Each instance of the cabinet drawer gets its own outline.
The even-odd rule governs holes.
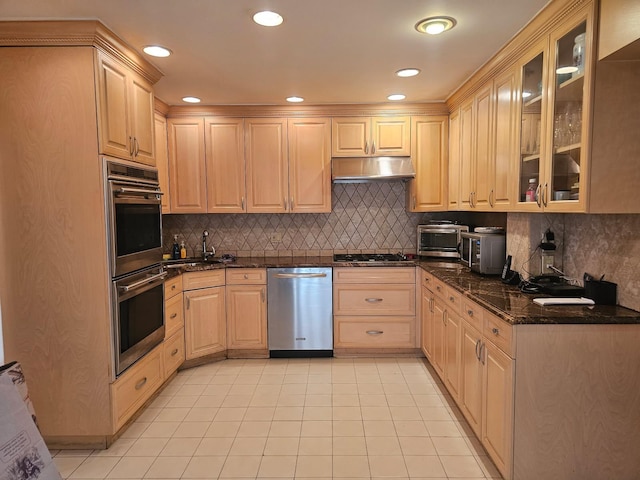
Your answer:
[[[167,300],[182,292],[183,290],[183,275],[177,275],[165,281],[164,291],[165,293],[165,300]]]
[[[406,284],[415,284],[415,267],[343,267],[343,268],[333,268],[333,283],[361,283]]]
[[[447,299],[447,287],[444,282],[434,277],[433,280],[432,285],[432,289],[433,293],[445,300]]]
[[[165,339],[169,338],[178,331],[183,329],[184,323],[183,300],[183,295],[177,295],[165,301]]]
[[[446,292],[446,304],[448,309],[456,313],[460,313],[461,309],[463,295],[458,291],[448,286],[447,285]]]
[[[422,286],[427,288],[431,290],[435,287],[433,285],[434,283],[434,277],[429,273],[423,270],[421,270],[421,282]]]
[[[415,315],[415,284],[357,285],[343,284],[345,285],[334,285],[334,315]]]
[[[216,270],[197,272],[190,272],[183,274],[183,290],[192,290],[225,285],[225,269],[218,269]]]
[[[335,317],[334,347],[381,348],[415,348],[415,317],[370,317],[365,319],[356,317]]]
[[[164,342],[163,347],[164,373],[164,379],[168,378],[171,374],[177,370],[180,365],[185,361],[184,331],[179,331],[170,338]]]
[[[464,297],[462,299],[460,313],[463,319],[469,323],[473,327],[479,331],[483,331],[483,321],[484,309],[480,306],[474,302]]]
[[[163,346],[160,345],[131,367],[111,385],[111,393],[113,404],[113,415],[114,429],[118,430],[155,391],[161,385],[163,380],[162,357]]]
[[[244,284],[261,285],[266,284],[266,269],[262,268],[230,268],[226,270],[226,284],[229,285],[233,284],[240,285]]]
[[[492,314],[486,311],[484,313],[484,334],[485,338],[495,344],[499,348],[509,355],[511,358],[515,358],[512,339],[513,329],[511,325]]]

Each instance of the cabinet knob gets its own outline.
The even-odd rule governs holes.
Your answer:
[[[175,356],[178,352],[179,351],[177,348],[175,349],[171,352],[171,356]]]
[[[176,285],[172,285],[171,290],[175,290],[176,289]]]
[[[451,302],[455,302],[455,298],[454,296],[450,296],[449,299]]]
[[[499,335],[499,329],[495,327],[493,328],[491,329],[493,330],[491,330],[494,335]]]
[[[473,312],[472,310],[468,310],[467,312],[470,317],[473,317]]]
[[[174,312],[174,313],[170,315],[170,319],[173,319],[177,317],[177,313]]]
[[[243,277],[246,281],[248,279],[248,275],[246,274],[244,274]]]

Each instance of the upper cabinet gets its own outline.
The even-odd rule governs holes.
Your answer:
[[[101,153],[150,165],[155,165],[154,117],[154,98],[151,84],[124,65],[101,52],[97,52],[97,95],[99,135],[99,149]]]
[[[636,0],[600,0],[600,18],[598,51],[600,60],[640,60],[640,3]]]
[[[447,209],[446,191],[447,185],[448,118],[444,116],[418,116],[411,118],[411,146],[412,158],[416,171],[416,178],[408,182],[407,195],[407,210],[413,212],[442,211]]]
[[[332,157],[340,157],[385,156],[407,156],[411,155],[410,134],[411,123],[409,115],[400,117],[348,117],[334,118],[332,122]]]
[[[167,121],[164,116],[156,112],[154,115],[155,135],[156,166],[158,170],[158,177],[161,191],[163,191],[161,208],[163,214],[171,213],[170,202],[169,177],[169,164],[167,138]]]

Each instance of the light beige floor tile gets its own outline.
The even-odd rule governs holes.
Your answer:
[[[191,395],[189,396],[175,396],[169,399],[165,407],[189,408],[194,406],[199,397],[200,396]]]
[[[298,455],[333,455],[333,442],[331,437],[301,437],[299,444]]]
[[[311,395],[307,394],[305,398],[305,406],[332,406],[332,396],[330,395],[317,394]]]
[[[150,405],[150,407],[155,408],[164,408],[170,399],[170,397],[166,396],[159,396],[154,399]]]
[[[357,383],[358,385],[363,384],[380,384],[381,382],[379,374],[377,373],[378,372],[369,374],[370,373],[361,374],[358,372],[356,372]]]
[[[463,438],[467,444],[473,455],[480,456],[486,456],[487,452],[476,437],[463,437]]]
[[[264,455],[273,455],[278,456],[282,455],[286,456],[291,455],[297,455],[299,446],[300,439],[293,437],[272,437],[266,439],[266,443],[264,449]]]
[[[306,407],[305,405],[303,415],[303,421],[316,420],[332,420],[332,415],[333,411],[332,407],[311,407],[313,406]]]
[[[150,467],[145,475],[145,478],[166,479],[171,479],[180,478],[185,470],[191,458],[192,457],[158,457]]]
[[[325,436],[332,437],[332,421],[316,420],[306,420],[302,422],[301,437],[321,437]]]
[[[144,410],[136,420],[142,422],[152,422],[162,410],[161,408],[155,408],[149,407]]]
[[[419,476],[428,478],[431,477],[447,477],[438,456],[405,456],[405,461],[410,477],[413,478]]]
[[[444,407],[446,404],[443,399],[440,395],[417,395],[413,394],[414,400],[417,406],[422,407]]]
[[[367,395],[384,395],[384,390],[382,384],[376,383],[364,383],[363,385],[361,382],[358,386],[358,391],[360,396]]]
[[[134,439],[139,438],[142,434],[148,427],[152,423],[138,422],[137,421],[127,427],[125,431],[121,434],[120,438],[125,438]]]
[[[261,460],[264,457],[258,456],[228,456],[220,475],[222,477],[239,478],[248,477],[253,478],[257,475]]]
[[[307,387],[306,382],[304,383],[287,383],[283,384],[280,391],[280,395],[306,395]]]
[[[294,420],[303,420],[304,407],[285,407],[281,406],[279,407],[275,407],[275,411],[272,419],[273,421]]]
[[[296,479],[306,477],[310,478],[325,477],[331,478],[333,474],[332,469],[332,456],[306,456],[298,456],[295,475]]]
[[[500,473],[493,462],[488,456],[484,455],[480,455],[475,457],[478,463],[484,474],[488,478],[492,478],[503,479]]]
[[[219,422],[213,421],[206,432],[204,437],[235,437],[239,429],[241,422]]]
[[[309,374],[308,379],[308,384],[319,385],[325,385],[330,384],[332,380],[332,376],[330,372],[329,373]]]
[[[228,383],[212,384],[214,383],[208,385],[202,395],[225,396],[228,394],[234,383]]]
[[[405,395],[399,394],[387,394],[387,402],[389,406],[415,406],[415,402],[413,396],[409,394]]]
[[[229,391],[227,395],[238,395],[242,396],[249,395],[253,395],[256,389],[256,385],[238,384],[236,379],[236,381]]]
[[[272,421],[276,408],[272,406],[270,407],[248,407],[243,418],[246,421]]]
[[[421,421],[422,417],[418,408],[414,406],[392,406],[390,408],[391,416],[394,421],[398,420],[399,421],[404,420]]]
[[[251,407],[261,407],[272,406],[274,407],[278,405],[279,395],[265,395],[264,396],[258,395],[254,395],[249,405]]]
[[[169,438],[141,438],[136,440],[126,453],[126,456],[133,457],[138,457],[155,456],[159,455],[169,441]]]
[[[188,413],[184,419],[184,421],[195,422],[200,422],[198,421],[206,422],[212,422],[219,408],[203,408],[193,407]]]
[[[397,437],[370,437],[366,437],[367,453],[370,456],[387,456],[389,455],[398,456],[402,455],[402,453],[399,442]]]
[[[83,461],[73,472],[70,476],[70,478],[92,479],[104,479],[107,475],[120,460],[118,457],[94,457],[90,456]]]
[[[202,394],[206,387],[205,385],[192,384],[190,385],[176,385],[177,390],[175,395],[180,396],[198,396]]]
[[[408,475],[407,470],[405,466],[404,457],[400,456],[368,456],[369,460],[370,472],[372,477],[407,477]]]
[[[195,404],[193,408],[217,408],[221,406],[223,402],[225,397],[221,395],[201,395]]]
[[[124,438],[120,437],[122,438],[117,439],[113,444],[106,449],[102,450],[94,450],[91,456],[124,456],[134,443],[137,439],[128,438]]]
[[[358,394],[336,394],[335,391],[332,397],[332,402],[333,406],[360,406]]]
[[[285,374],[283,382],[283,384],[306,384],[308,380],[308,375],[306,374]]]
[[[268,436],[272,437],[299,437],[301,429],[301,421],[272,421]]]
[[[111,470],[106,478],[129,479],[139,479],[143,478],[145,474],[157,457],[122,457],[115,467]]]
[[[160,454],[161,456],[170,457],[176,456],[181,457],[189,457],[193,456],[201,441],[201,438],[170,438]]]
[[[229,452],[234,441],[234,437],[218,437],[216,438],[205,438],[201,440],[193,456],[226,456]]]
[[[251,421],[243,421],[240,425],[237,435],[239,437],[267,437],[269,433],[271,422]]]
[[[411,393],[407,385],[403,383],[387,383],[383,385],[384,392],[387,396],[394,395],[392,396],[401,395],[410,395]]]
[[[281,385],[284,381],[284,374],[271,374],[263,373],[259,381],[259,385]]]
[[[352,384],[337,384],[333,386],[332,395],[358,395],[358,386],[356,382]]]
[[[229,450],[229,455],[262,455],[263,453],[267,438],[265,437],[237,437],[234,441],[230,451]]]
[[[209,427],[212,422],[182,422],[178,427],[174,433],[172,438],[202,438],[205,434]]]
[[[468,456],[473,454],[472,453],[463,437],[433,437],[432,440],[438,454],[439,455],[445,455],[449,456],[458,455],[464,455]]]
[[[440,421],[451,421],[452,419],[448,409],[444,406],[440,407],[432,407],[420,406],[418,408],[421,416],[423,420]]]
[[[380,378],[383,385],[388,384],[399,384],[406,385],[404,377],[401,373],[385,372],[380,372]]]
[[[154,422],[142,433],[141,438],[170,438],[175,432],[180,424],[180,422]]]
[[[331,383],[331,375],[318,375],[316,376],[310,375],[309,380],[307,387],[306,394],[331,394],[333,389],[333,385]]]
[[[233,385],[254,385],[252,386],[258,385],[259,380],[262,374],[254,374],[242,373],[237,376],[235,381]]]
[[[193,478],[212,479],[216,479],[220,473],[227,458],[223,456],[203,456],[201,457],[194,457],[191,459],[184,472],[182,478],[189,479]]]
[[[244,395],[227,395],[222,403],[222,407],[231,407],[235,408],[240,407],[248,407],[252,399],[252,395],[248,394]]]
[[[363,437],[364,433],[363,422],[358,420],[341,420],[333,422],[333,437]]]
[[[450,421],[425,421],[428,432],[431,437],[442,436],[457,437],[461,437],[462,435],[457,426],[456,422]]]
[[[391,421],[364,420],[366,421],[363,421],[365,436],[396,436],[396,431],[394,425],[395,424]]]
[[[437,455],[437,452],[431,438],[427,437],[400,437],[398,438],[402,451],[405,456],[414,456]]]
[[[361,407],[370,406],[388,406],[387,402],[386,395],[382,394],[359,394]]]
[[[239,421],[243,420],[248,409],[247,407],[223,407],[218,409],[214,419],[216,421]]]
[[[292,395],[284,395],[280,394],[277,402],[277,406],[304,406],[306,394]]]
[[[409,387],[410,392],[414,395],[430,395],[437,394],[438,390],[434,386],[434,385],[429,383],[425,383],[415,384],[410,382],[412,381],[406,380]]]
[[[357,455],[367,455],[367,448],[364,436],[347,436],[343,437],[333,436],[333,455],[340,455],[344,456]]]
[[[440,455],[439,458],[442,463],[446,474],[448,478],[482,477],[484,474],[475,457],[473,456],[446,456]]]
[[[398,421],[394,421],[397,436],[400,437],[408,436],[410,437],[429,436],[429,432],[428,432],[426,427],[422,421],[407,421],[402,420]]]
[[[280,394],[283,387],[280,385],[267,384],[265,385],[258,385],[255,390],[254,394],[254,398],[256,397],[277,396]]]
[[[369,472],[368,456],[333,456],[333,473],[334,477],[359,477],[368,478]]]
[[[276,478],[278,479],[293,478],[295,474],[297,458],[296,456],[266,456],[262,458],[258,473],[258,478],[264,479],[265,478]]]
[[[334,421],[339,420],[362,420],[361,410],[359,406],[334,406],[332,411],[333,419]]]
[[[390,408],[386,406],[361,406],[362,420],[392,420]]]
[[[68,478],[88,457],[82,456],[78,457],[68,456],[62,456],[56,455],[53,460],[59,472],[63,478]]]
[[[332,373],[332,382],[334,385],[339,384],[349,384],[356,383],[356,378],[355,373],[351,374]]]

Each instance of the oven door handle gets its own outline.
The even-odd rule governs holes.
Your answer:
[[[165,195],[162,191],[137,188],[121,187],[114,190],[115,194],[122,194],[145,195]]]
[[[168,272],[162,272],[152,276],[135,282],[127,285],[119,286],[119,290],[123,292],[128,292],[133,290],[139,287],[153,282],[158,280],[163,279],[168,275]]]

